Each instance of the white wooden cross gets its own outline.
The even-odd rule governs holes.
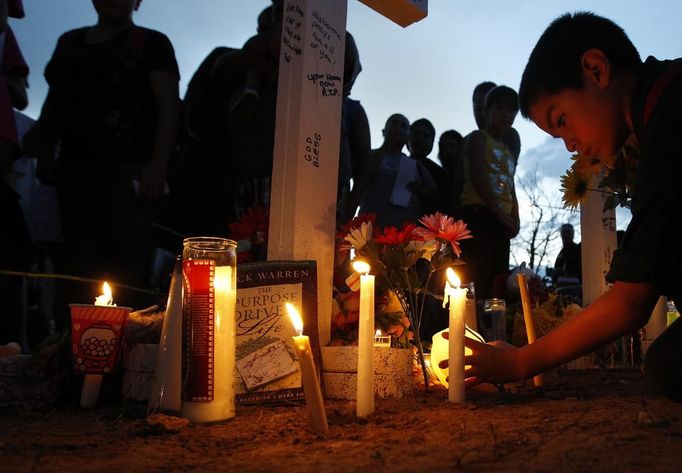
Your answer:
[[[316,260],[318,279],[318,325],[321,345],[326,345],[330,339],[336,201],[346,22],[347,0],[284,0],[283,17],[272,181],[268,246],[268,259]],[[404,27],[427,16],[427,0],[360,0],[365,4]]]
[[[580,208],[581,230],[582,295],[583,307],[588,305],[608,290],[609,285],[606,281],[605,276],[609,270],[613,254],[616,248],[616,223],[615,210],[603,210],[607,194],[599,192],[590,192],[589,197],[586,202],[582,203]],[[589,188],[596,188],[600,178],[593,176]]]

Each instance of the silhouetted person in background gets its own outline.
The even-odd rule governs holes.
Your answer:
[[[235,198],[239,177],[233,163],[233,152],[230,128],[230,109],[234,91],[242,85],[243,78],[256,60],[257,50],[218,46],[209,53],[196,70],[188,84],[183,103],[185,134],[180,163],[171,176],[171,195],[168,209],[164,218],[164,225],[168,227],[163,239],[163,247],[175,255],[180,251],[183,237],[195,235],[229,236],[228,223],[236,220]],[[276,28],[275,8],[271,5],[260,12],[257,21],[257,38],[274,38]],[[266,42],[265,48],[270,48],[269,42]]]
[[[351,90],[362,68],[360,63],[359,52],[353,36],[346,31],[346,40],[344,60],[344,75],[340,143],[337,202],[338,221],[342,224],[347,222],[355,215],[346,215],[347,203],[350,196],[351,189],[350,180],[356,185],[370,161],[371,145],[369,123],[365,110],[360,101],[350,98]]]
[[[474,117],[479,130],[484,129],[486,125],[484,101],[488,92],[497,86],[494,82],[486,81],[477,85],[473,91],[472,102]],[[518,164],[518,160],[521,146],[519,134],[512,126],[502,137],[502,141],[507,145],[515,160],[515,164]],[[470,136],[468,135],[465,140]]]
[[[248,40],[240,51],[223,55],[216,64],[216,79],[225,86],[229,86],[230,94],[227,111],[228,126],[233,169],[236,174],[236,190],[234,198],[235,218],[239,218],[250,208],[260,207],[268,209],[270,201],[274,143],[278,78],[280,35],[280,27],[273,30],[260,33]],[[277,17],[276,22],[281,21],[281,17]]]
[[[376,213],[376,227],[392,226],[401,227],[406,222],[416,222],[425,213],[426,205],[411,189],[419,188],[421,192],[436,193],[436,185],[426,168],[419,162],[406,156],[402,151],[408,141],[410,124],[407,118],[399,113],[389,117],[383,130],[384,141],[381,147],[372,151],[370,163],[354,188],[349,199],[349,209],[346,215],[353,215],[360,201],[360,213]]]
[[[7,21],[9,16],[20,18],[24,16],[23,8],[20,1],[12,0],[0,0],[0,39],[3,45],[0,56],[0,215],[2,219],[0,226],[0,269],[19,271],[27,271],[30,265],[30,238],[22,210],[19,204],[19,196],[8,183],[7,178],[13,163],[21,156],[21,147],[13,108],[24,109],[28,103],[26,91],[29,70],[15,37]],[[0,312],[0,344],[15,342],[21,345],[23,349],[27,349],[26,330],[26,308],[23,296],[25,292],[22,279],[16,276],[0,275],[0,298],[2,305]]]
[[[461,193],[464,181],[463,156],[463,138],[461,134],[455,130],[447,130],[440,135],[438,146],[438,157],[442,167],[446,174],[446,186],[445,190],[446,202],[445,213],[448,215],[458,219],[461,213]]]
[[[558,288],[562,286],[579,285],[582,279],[581,252],[581,248],[580,244],[573,241],[574,237],[574,227],[570,224],[566,223],[561,226],[560,233],[562,241],[562,248],[556,258],[552,272],[552,278],[554,285]]]
[[[163,219],[164,230],[160,235],[159,245],[178,255],[184,237],[195,235],[227,236],[227,222],[234,220],[233,194],[234,190],[234,173],[231,166],[231,150],[228,130],[229,87],[218,83],[214,78],[213,70],[218,59],[223,55],[236,50],[228,47],[216,47],[202,62],[189,82],[183,103],[184,121],[184,134],[180,148],[181,153],[178,165],[172,169],[169,175],[170,194],[169,203]]]
[[[163,221],[167,229],[163,247],[176,254],[180,251],[183,237],[193,235],[229,236],[228,224],[235,221],[245,209],[243,204],[236,206],[237,191],[240,185],[240,176],[234,162],[235,154],[231,130],[231,109],[235,104],[236,96],[251,108],[260,101],[260,89],[256,87],[244,94],[244,85],[248,74],[255,74],[263,55],[270,65],[275,59],[278,37],[279,10],[273,4],[260,12],[257,21],[257,34],[249,40],[244,48],[216,47],[204,59],[191,78],[183,101],[185,124],[185,134],[180,163],[172,176],[169,208]],[[274,119],[260,130],[263,134],[270,133],[274,137]],[[257,146],[257,156],[262,159],[261,154],[271,154],[272,150],[263,151]],[[253,132],[250,115],[243,126]],[[274,138],[261,137],[268,143]]]
[[[486,124],[483,130],[473,132],[466,142],[464,154],[465,181],[462,194],[462,217],[475,237],[462,243],[462,253],[467,264],[462,267],[462,272],[466,273],[466,280],[474,282],[477,297],[482,300],[491,296],[493,280],[496,276],[508,273],[509,265],[510,240],[519,233],[519,215],[514,183],[515,167],[515,159],[512,153],[502,139],[511,127],[518,111],[518,96],[514,90],[505,86],[496,86],[485,96],[484,113]]]
[[[432,152],[435,138],[435,129],[432,123],[424,117],[413,122],[410,126],[408,145],[410,152],[410,157],[420,162],[428,171],[430,176],[437,186],[436,193],[431,190],[420,185],[414,185],[411,189],[424,203],[424,212],[429,214],[438,211],[445,213],[446,203],[447,175],[443,168],[434,161],[428,158],[429,154]]]
[[[40,175],[42,179],[56,182],[63,224],[65,243],[58,267],[59,272],[125,284],[141,288],[149,288],[152,250],[152,222],[158,220],[161,212],[162,198],[167,189],[167,167],[174,149],[179,120],[178,69],[172,45],[166,36],[160,32],[134,25],[132,17],[141,0],[92,0],[99,19],[95,25],[66,32],[60,38],[45,71],[49,91],[39,119],[41,132]],[[138,309],[155,301],[142,293],[115,289],[115,302]],[[90,303],[81,287],[79,291],[61,296],[67,299],[58,304],[58,309],[70,302]]]

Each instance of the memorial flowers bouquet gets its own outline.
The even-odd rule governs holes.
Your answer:
[[[618,206],[629,208],[632,194],[632,188],[639,158],[639,146],[635,134],[629,136],[622,148],[613,156],[607,158],[589,157],[577,153],[572,157],[574,161],[572,165],[560,179],[564,206],[570,208],[575,209],[588,198],[588,191],[594,191],[609,194],[604,204],[604,210],[613,209]],[[596,188],[588,186],[593,175],[600,179]]]
[[[459,242],[472,236],[465,223],[438,212],[419,218],[419,224],[406,223],[400,228],[389,226],[380,229],[375,226],[375,216],[371,214],[360,215],[341,228],[337,236],[337,261],[349,261],[350,250],[354,250],[355,258],[364,259],[371,267],[371,274],[375,274],[377,294],[383,294],[388,290],[393,293],[414,334],[414,341],[425,380],[425,385],[428,386],[428,371],[425,364],[421,340],[419,334],[427,296],[442,300],[443,294],[443,285],[434,284],[434,275],[450,266],[464,263],[460,260],[461,250]]]

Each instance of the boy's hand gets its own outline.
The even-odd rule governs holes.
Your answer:
[[[470,365],[465,370],[465,386],[470,387],[482,383],[499,384],[519,379],[517,363],[517,356],[518,348],[503,341],[497,340],[484,344],[472,339],[465,337],[465,346],[472,350],[472,354],[465,357],[465,365]]]
[[[471,387],[483,383],[499,384],[520,378],[517,357],[518,348],[502,341],[494,341],[487,343],[483,343],[465,336],[464,341],[465,346],[471,350],[473,354],[465,356],[465,365],[469,367],[465,368],[465,387]],[[448,360],[441,362],[439,366],[445,369],[448,365]],[[444,332],[443,337],[448,339],[448,333]]]

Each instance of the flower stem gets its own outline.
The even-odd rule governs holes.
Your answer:
[[[412,310],[408,313],[414,329],[415,337],[415,342],[418,352],[418,359],[421,365],[425,384],[425,391],[429,391],[429,378],[426,366],[420,334],[420,330],[424,303],[424,294],[421,295],[421,305],[420,302],[420,295],[415,293],[411,285],[411,281],[406,270],[405,272],[405,276],[408,283],[408,291],[410,299],[410,303]]]
[[[393,290],[398,299],[413,328],[415,337],[414,341],[417,347],[418,353],[417,353],[419,362],[422,368],[425,384],[425,390],[429,391],[429,376],[425,361],[420,335],[420,329],[419,324],[414,313],[416,307],[414,303],[415,295],[408,289],[409,296],[406,296],[403,290]]]
[[[425,391],[429,391],[429,379],[428,370],[426,366],[422,345],[418,328],[415,331],[415,341],[417,346],[418,354],[418,358],[421,365],[424,379],[425,383]]]

